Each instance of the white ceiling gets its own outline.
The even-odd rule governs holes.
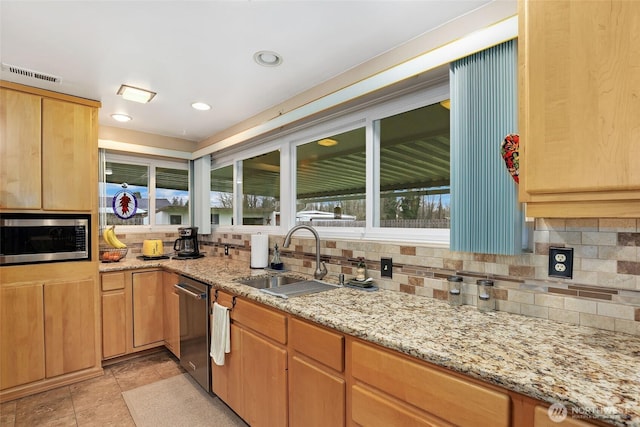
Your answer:
[[[1,79],[101,101],[100,124],[199,141],[213,135],[390,50],[444,23],[487,4],[493,0],[330,1],[15,1],[0,0],[0,62],[61,77],[61,84],[45,82],[16,75],[2,69]],[[156,91],[158,95],[148,104],[139,104],[124,100],[116,93],[121,83]],[[254,53],[261,50],[277,51],[285,60],[280,67],[261,67],[253,61]],[[203,113],[190,108],[193,101],[206,102],[214,108]],[[123,125],[109,117],[113,113],[126,113],[134,118]]]

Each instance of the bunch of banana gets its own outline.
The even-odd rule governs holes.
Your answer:
[[[117,249],[123,249],[128,247],[116,237],[114,229],[116,227],[112,225],[112,226],[106,228],[103,232],[103,240],[110,246]]]

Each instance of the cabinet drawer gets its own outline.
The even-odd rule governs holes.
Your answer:
[[[489,426],[493,427],[508,426],[510,422],[510,399],[508,395],[461,379],[424,364],[360,342],[352,342],[352,375],[357,379],[382,390],[393,396],[447,421],[460,426]]]
[[[593,427],[593,424],[583,421],[575,419],[568,417],[564,420],[560,422],[552,421],[549,416],[548,412],[548,408],[540,406],[536,406],[534,413],[534,427]]]
[[[296,319],[292,319],[290,326],[290,337],[293,348],[297,351],[341,373],[344,369],[344,337],[341,335]]]
[[[125,272],[115,272],[113,273],[101,273],[101,287],[102,291],[109,291],[113,290],[124,289],[125,285]]]
[[[232,320],[282,344],[286,344],[287,340],[287,321],[285,315],[268,308],[263,307],[257,304],[237,298],[235,306],[231,312],[230,316]]]
[[[373,391],[361,385],[354,385],[352,388],[352,420],[359,425],[363,426],[372,427],[404,426],[421,427],[439,427],[452,426],[454,425],[430,417],[406,406],[401,403],[392,401],[381,394]]]

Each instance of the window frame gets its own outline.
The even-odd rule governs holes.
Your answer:
[[[135,225],[118,225],[117,228],[122,231],[134,234],[138,233],[159,232],[177,232],[179,227],[189,226],[193,221],[193,195],[192,180],[193,172],[191,162],[186,160],[158,158],[153,156],[126,154],[105,150],[105,162],[113,162],[117,163],[144,166],[148,168],[149,177],[148,181],[149,203],[149,212],[155,212],[156,203],[156,167],[167,168],[183,170],[187,170],[188,174],[189,198],[189,224],[172,225],[170,224],[155,224],[155,214],[149,217],[149,224]],[[100,198],[106,197],[106,186],[100,189]],[[106,185],[106,177],[102,175],[100,185]],[[101,217],[100,220],[100,225],[105,226],[106,219]]]
[[[361,127],[365,127],[366,161],[366,227],[316,227],[317,231],[322,238],[344,238],[367,241],[398,241],[423,243],[439,247],[449,247],[449,229],[383,228],[376,226],[379,221],[379,179],[380,167],[378,129],[377,120],[440,102],[449,98],[449,75],[436,78],[425,84],[351,108],[349,112],[339,113],[313,121],[303,126],[242,145],[221,153],[216,159],[212,159],[212,170],[234,164],[234,181],[237,186],[243,160],[278,149],[281,155],[280,190],[280,226],[268,226],[236,225],[228,226],[212,225],[212,232],[269,233],[284,235],[291,227],[295,226],[297,147],[321,138],[348,131]],[[242,216],[241,209],[237,210],[238,196],[234,187],[234,224],[241,224]]]

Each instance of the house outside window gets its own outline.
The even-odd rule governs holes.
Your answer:
[[[170,161],[149,157],[116,154],[107,152],[104,156],[103,177],[100,183],[100,223],[104,225],[137,226],[144,229],[170,227],[175,228],[176,225],[189,224],[190,213],[189,199],[190,195],[189,182],[189,166],[187,161]],[[118,217],[114,211],[112,206],[114,195],[125,188],[134,198],[137,206],[135,215],[125,219]]]

